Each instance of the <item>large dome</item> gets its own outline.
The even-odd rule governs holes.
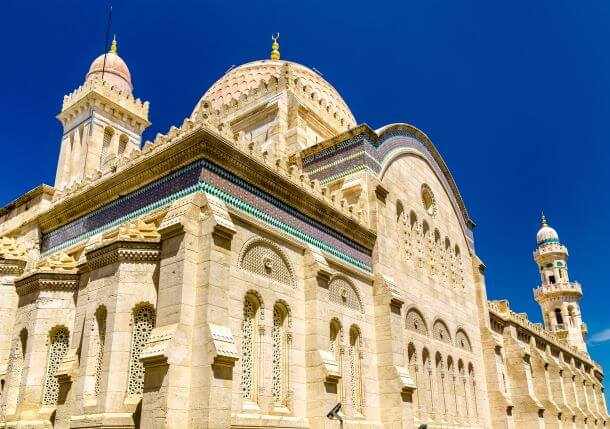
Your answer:
[[[225,104],[230,104],[231,100],[238,100],[242,94],[247,94],[249,90],[256,88],[262,81],[268,81],[273,77],[280,78],[283,72],[289,71],[290,83],[304,88],[308,87],[312,94],[317,93],[314,98],[320,102],[324,100],[326,112],[337,112],[352,126],[356,125],[355,118],[347,105],[336,89],[317,73],[305,66],[292,62],[280,60],[260,60],[241,65],[229,71],[211,86],[205,93],[193,111],[194,115],[206,101],[213,109],[219,109]]]
[[[91,65],[86,77],[86,82],[103,76],[104,81],[108,82],[116,87],[123,92],[131,94],[133,88],[132,85],[130,72],[125,62],[117,53],[116,41],[113,40],[112,46],[109,52],[101,55],[96,58]]]

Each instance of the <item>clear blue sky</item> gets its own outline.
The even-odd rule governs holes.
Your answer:
[[[375,128],[394,121],[415,124],[431,138],[452,171],[474,222],[477,252],[487,265],[488,296],[493,299],[508,298],[514,310],[528,312],[532,320],[540,321],[540,311],[531,294],[539,279],[532,256],[542,208],[570,251],[570,276],[583,284],[582,314],[593,335],[609,329],[608,307],[610,271],[605,259],[609,239],[610,179],[610,3],[606,0],[572,1],[565,0],[492,2],[485,0],[442,1],[302,2],[224,1],[114,1],[113,31],[117,33],[120,54],[130,66],[136,95],[151,102],[151,126],[144,136],[149,139],[182,122],[208,87],[232,65],[268,57],[272,32],[281,31],[281,57],[318,69],[339,90],[357,118]],[[0,36],[2,48],[0,120],[4,185],[0,189],[0,206],[40,183],[53,183],[62,127],[53,117],[59,112],[63,95],[80,85],[91,61],[102,52],[108,3],[100,1],[29,2],[4,0]],[[606,341],[590,342],[590,352],[610,371],[610,331]]]

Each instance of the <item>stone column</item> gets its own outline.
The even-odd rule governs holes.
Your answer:
[[[375,277],[374,288],[374,300],[375,330],[377,342],[378,376],[380,387],[379,400],[382,408],[380,411],[382,422],[389,427],[413,428],[414,424],[413,394],[416,388],[413,379],[414,375],[409,373],[404,351],[406,347],[403,337],[404,327],[404,319],[402,311],[404,301],[397,286],[391,277],[379,274]]]
[[[177,365],[184,365],[187,357],[175,357],[176,369],[171,368],[172,346],[170,352],[169,389],[174,382],[174,392],[181,393],[190,382],[190,395],[181,400],[189,405],[190,422],[194,427],[219,429],[231,427],[232,392],[235,381],[233,369],[237,357],[229,311],[231,243],[236,231],[225,204],[217,198],[198,192],[189,199],[175,204],[161,225],[164,235],[169,234],[169,225],[178,221],[182,224],[174,237],[167,238],[168,254],[162,270],[164,285],[163,284],[164,323],[172,321],[183,327],[179,334],[187,339],[192,334],[190,373]],[[184,416],[186,412],[180,408],[177,399],[169,400],[175,421]],[[180,342],[176,339],[174,353],[178,354]],[[189,335],[189,323],[193,328]],[[170,300],[169,294],[175,295]]]
[[[86,257],[90,270],[88,288],[98,291],[95,298],[97,303],[106,307],[106,330],[99,390],[96,403],[85,407],[85,414],[78,423],[80,427],[133,427],[136,423],[133,418],[138,418],[137,412],[142,395],[136,392],[128,392],[128,385],[134,323],[134,311],[142,305],[150,305],[154,307],[157,301],[159,235],[152,226],[137,220],[108,233],[104,238],[102,245],[87,251]]]
[[[317,303],[324,302],[332,272],[324,256],[315,247],[309,247],[305,256],[305,276],[304,280],[305,298],[305,354],[307,389],[306,393],[307,403],[307,416],[312,427],[324,427],[326,420],[326,413],[339,402],[345,405],[344,384],[343,375],[339,362],[335,362],[334,357],[324,360],[324,356],[320,352],[330,351],[330,322]],[[344,352],[344,348],[349,334],[345,332],[346,327],[342,327],[343,332],[339,332],[339,352],[343,357],[343,363],[347,364],[347,358]]]
[[[75,292],[79,281],[74,259],[64,254],[57,254],[40,264],[40,268],[15,281],[16,291],[20,298],[12,336],[24,338],[25,352],[17,405],[15,412],[12,416],[6,416],[6,421],[36,421],[31,427],[46,427],[58,405],[65,398],[58,394],[45,395],[43,390],[55,391],[55,372],[49,369],[49,350],[53,334],[58,329],[68,329],[70,342],[72,341],[75,307]]]
[[[6,387],[6,373],[9,357],[12,332],[13,327],[18,304],[18,296],[15,289],[14,282],[15,278],[23,273],[26,263],[24,257],[3,253],[0,253],[0,379],[4,380]]]
[[[505,344],[508,377],[510,381],[511,391],[511,395],[514,406],[512,412],[516,427],[526,429],[544,429],[544,424],[542,413],[544,408],[531,389],[529,381],[530,377],[527,367],[531,352],[529,346],[517,340],[517,334],[514,327],[507,327],[510,331],[510,335],[505,335],[504,345]]]

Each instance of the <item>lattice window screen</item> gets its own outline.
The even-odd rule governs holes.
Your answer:
[[[242,360],[241,358],[242,372],[241,382],[242,388],[242,398],[246,400],[255,401],[256,397],[255,393],[256,387],[255,373],[256,363],[256,307],[248,298],[244,302],[242,333]]]
[[[99,391],[101,378],[103,361],[105,340],[106,328],[106,317],[105,313],[97,315],[97,324],[98,334],[96,344],[97,349],[96,352],[95,383],[94,390],[95,396],[99,396]]]
[[[144,367],[140,360],[141,353],[147,341],[154,326],[155,320],[155,312],[153,308],[149,306],[143,306],[136,311],[134,318],[134,322],[132,334],[132,340],[130,362],[129,370],[128,391],[128,395],[142,395],[144,386]]]
[[[285,318],[283,312],[276,306],[273,313],[272,346],[273,344],[273,379],[272,390],[274,402],[281,405],[285,405],[285,373],[286,369],[285,365],[286,361],[286,343],[284,323]]]
[[[69,331],[65,328],[58,328],[54,333],[50,341],[46,376],[42,403],[48,405],[54,405],[57,403],[59,392],[59,384],[57,378],[55,377],[55,373],[61,361],[67,352],[69,344]]]

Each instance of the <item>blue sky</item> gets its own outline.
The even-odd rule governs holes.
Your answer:
[[[269,57],[270,35],[279,30],[282,57],[318,69],[341,93],[359,121],[375,128],[394,121],[414,124],[430,136],[452,171],[476,227],[475,234],[477,252],[486,264],[488,296],[493,299],[508,298],[515,311],[527,311],[533,321],[540,321],[540,311],[531,294],[540,280],[532,257],[541,209],[570,251],[570,276],[583,284],[582,313],[592,335],[601,341],[588,343],[593,357],[610,369],[610,322],[607,315],[610,275],[604,252],[609,238],[610,180],[610,2],[599,0],[577,2],[565,0],[492,2],[480,0],[341,2],[271,2],[135,1],[114,1],[113,31],[117,34],[120,54],[130,66],[136,95],[151,102],[151,125],[144,137],[149,139],[182,122],[208,87],[232,65]],[[81,84],[91,61],[103,51],[107,3],[74,1],[36,3],[4,0],[0,35],[3,60],[0,69],[0,141],[2,145],[4,185],[0,189],[0,206],[40,183],[53,183],[62,127],[54,117],[60,110],[63,96]]]

